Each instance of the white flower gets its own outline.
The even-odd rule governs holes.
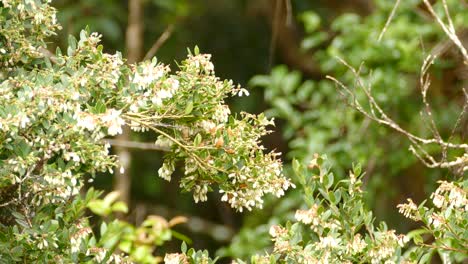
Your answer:
[[[450,192],[449,196],[449,200],[450,200],[452,205],[457,208],[460,207],[465,206],[467,202],[465,196],[458,188],[454,187]]]
[[[160,177],[168,181],[172,180],[171,179],[171,176],[173,173],[175,169],[175,166],[174,161],[166,159],[163,163],[162,167],[158,170],[158,173]]]
[[[90,131],[93,131],[96,127],[96,122],[95,118],[91,115],[87,115],[83,118],[78,118],[77,126],[81,128],[84,128]]]
[[[445,197],[441,195],[437,194],[434,194],[433,197],[433,202],[436,207],[440,208],[444,205],[445,201]]]
[[[107,114],[100,118],[105,123],[108,128],[108,134],[112,136],[123,133],[122,132],[122,127],[125,123],[125,122],[120,116],[121,111],[113,109],[111,109],[111,110],[107,112]]]
[[[85,239],[88,235],[92,233],[91,229],[87,227],[83,227],[79,226],[80,230],[79,230],[74,234],[72,235],[70,240],[71,244],[71,252],[74,253],[79,252],[82,240],[83,239]]]
[[[288,230],[280,226],[276,225],[272,225],[269,230],[269,233],[271,237],[275,238],[282,235],[287,234]]]
[[[132,106],[131,104],[129,108],[130,112],[132,112],[137,113],[139,109],[139,108],[136,104],[132,104]]]
[[[409,237],[405,235],[402,234],[397,236],[398,245],[402,247],[408,242],[409,242]]]
[[[194,188],[193,198],[194,198],[195,203],[197,203],[200,201],[202,202],[207,201],[207,197],[208,187],[206,184],[201,186],[200,185],[196,185]]]
[[[173,92],[175,91],[179,88],[179,84],[180,84],[178,80],[173,78],[169,78],[165,81],[169,84],[170,88]]]
[[[131,81],[136,84],[140,88],[138,89],[142,89],[159,79],[165,74],[165,71],[163,66],[157,66],[155,60],[154,60],[150,62],[144,62],[142,63],[136,68],[135,73]]]
[[[34,16],[34,20],[35,24],[41,24],[44,19],[44,14],[41,12],[36,12]]]
[[[55,24],[53,25],[57,24],[57,18],[55,13],[54,12],[51,16],[51,20],[52,24]]]
[[[80,162],[80,157],[74,152],[69,152],[64,155],[65,160],[73,160],[75,162]]]
[[[361,252],[367,245],[363,239],[361,239],[361,235],[360,234],[356,234],[353,239],[352,243],[348,244],[347,247],[347,252],[353,254],[355,254]]]
[[[205,120],[204,120],[199,123],[200,127],[202,127],[206,132],[211,133],[211,131],[212,131],[216,128],[216,124],[214,122],[207,120],[209,121]]]
[[[151,100],[153,104],[158,106],[162,105],[162,99],[160,97],[154,96],[151,98]]]
[[[187,263],[186,255],[177,253],[173,253],[171,254],[166,254],[164,258],[164,263],[167,264],[176,264]]]
[[[173,96],[172,92],[168,90],[163,89],[158,91],[154,95],[151,100],[153,104],[157,105],[158,106],[162,105],[163,100],[166,99],[170,98]]]
[[[319,225],[319,219],[317,213],[318,206],[316,205],[314,205],[311,209],[307,210],[297,210],[295,216],[296,220],[305,224]]]
[[[238,96],[241,97],[245,94],[247,96],[251,95],[250,94],[249,91],[243,88],[241,88],[238,93]]]
[[[229,107],[226,105],[218,105],[218,107],[216,107],[215,112],[213,115],[213,119],[221,123],[226,123],[228,120],[230,112],[231,114]]]
[[[324,238],[322,237],[320,237],[320,243],[317,247],[324,248],[328,247],[333,248],[338,246],[341,240],[339,238],[335,238],[331,236],[328,236]]]
[[[419,220],[418,213],[418,208],[416,204],[410,199],[409,198],[407,199],[408,203],[406,204],[401,204],[397,205],[397,208],[399,208],[399,212],[405,216],[406,217],[417,221]]]
[[[443,223],[443,218],[440,216],[434,213],[433,213],[429,219],[429,221],[434,227],[435,228],[439,228]]]
[[[20,122],[20,126],[21,128],[25,128],[26,126],[30,121],[30,119],[24,114],[22,114],[19,121]]]

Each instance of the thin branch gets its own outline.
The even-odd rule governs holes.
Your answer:
[[[401,0],[397,0],[386,22],[383,29],[382,30],[378,38],[378,42],[380,42],[382,38],[389,26],[394,16],[399,5]]]
[[[155,143],[140,142],[124,140],[108,139],[104,139],[103,141],[111,145],[112,146],[116,146],[124,148],[129,148],[145,150],[151,150],[166,151],[170,151],[169,147],[153,144]]]
[[[18,199],[15,198],[7,202],[0,204],[0,208],[3,207],[5,207],[11,204],[18,202]]]
[[[449,26],[450,27],[448,28],[455,29],[451,16],[449,12],[448,6],[446,0],[442,0],[442,4],[444,8],[444,9],[447,19]],[[454,32],[455,34],[455,31]]]
[[[467,64],[468,62],[468,53],[467,51],[458,37],[456,33],[456,31],[451,20],[450,16],[448,16],[449,25],[447,26],[437,14],[428,0],[423,0],[424,3],[431,14],[445,33],[452,41],[458,48],[462,54],[464,58],[465,64]],[[449,14],[447,4],[445,0],[442,0],[446,14]]]
[[[357,98],[353,97],[355,105],[361,113],[365,114],[368,117],[379,123],[386,125],[404,134],[408,137],[413,139],[423,144],[436,144],[447,147],[452,148],[461,148],[463,149],[468,148],[468,144],[456,144],[433,138],[428,139],[419,137],[407,131],[402,128],[390,118],[388,116],[382,109],[373,96],[370,91],[363,82],[357,71],[351,66],[347,62],[340,58],[338,58],[344,65],[348,67],[350,71],[354,74],[359,87],[363,90],[370,103],[377,111],[380,116],[380,118],[376,113],[368,114],[356,99]],[[333,81],[350,94],[355,94],[342,83],[335,78],[331,76],[326,76],[326,78]]]
[[[434,245],[422,243],[418,245],[430,248],[436,249],[440,249],[449,251],[453,251],[462,253],[466,254],[467,252],[461,249],[454,248],[443,245]]]
[[[464,115],[468,112],[468,92],[464,87],[462,90],[464,94],[465,100],[463,108],[459,115],[455,124],[452,129],[450,136],[448,140],[449,142],[453,137],[454,135],[456,130],[460,124],[463,119]]]
[[[427,92],[430,86],[430,81],[427,72],[435,59],[435,56],[429,55],[424,61],[421,70],[420,84],[421,88],[422,100],[424,104],[426,113],[430,122],[430,128],[433,134],[434,138],[421,138],[400,127],[396,122],[387,115],[376,101],[371,92],[372,87],[367,85],[362,79],[360,75],[362,63],[358,71],[342,59],[338,58],[355,76],[355,83],[354,85],[362,89],[366,96],[369,104],[369,110],[365,109],[358,100],[354,92],[341,82],[335,78],[327,75],[326,78],[334,82],[341,88],[343,95],[349,94],[351,101],[351,106],[368,118],[386,126],[390,127],[406,136],[412,143],[409,149],[422,163],[428,167],[433,168],[437,167],[442,168],[451,168],[462,167],[468,163],[468,154],[464,154],[455,158],[455,160],[447,161],[447,148],[468,149],[468,144],[455,144],[450,142],[451,137],[447,142],[443,140],[438,130],[432,115],[431,107],[427,99]],[[422,145],[437,144],[442,148],[442,160],[438,161],[425,150]],[[466,103],[455,125],[455,130],[461,118],[466,111]],[[462,90],[466,93],[465,89]]]
[[[233,230],[230,226],[217,223],[211,221],[194,215],[188,215],[184,213],[168,207],[163,205],[147,203],[143,202],[137,202],[133,213],[136,215],[139,211],[144,211],[140,214],[144,215],[151,214],[159,215],[165,218],[170,218],[175,216],[184,215],[188,220],[183,226],[187,228],[190,231],[196,233],[202,233],[208,235],[218,241],[230,241],[235,234],[235,230]]]
[[[164,43],[169,39],[173,32],[174,28],[174,24],[171,24],[167,26],[165,30],[157,40],[152,46],[149,51],[145,55],[143,60],[146,60],[152,58],[157,52]]]
[[[430,86],[430,79],[427,73],[430,67],[434,62],[436,58],[435,56],[429,55],[424,61],[421,68],[420,82],[422,98],[425,109],[426,114],[428,118],[430,125],[430,129],[436,140],[442,141],[442,139],[434,120],[431,107],[427,99],[427,92]],[[443,145],[442,150],[443,160],[445,160],[447,155],[447,147]]]

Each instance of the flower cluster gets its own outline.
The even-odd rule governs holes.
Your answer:
[[[2,7],[2,14],[6,19],[0,19],[0,36],[2,36],[2,41],[0,41],[0,63],[5,70],[12,71],[18,62],[27,63],[33,58],[37,58],[42,57],[41,48],[45,48],[45,39],[54,34],[54,30],[59,28],[57,21],[55,9],[49,5],[50,0],[1,0]]]
[[[423,234],[428,234],[434,238],[434,242],[430,245],[425,244],[423,237],[418,234],[412,237],[416,245],[423,245],[423,247],[437,248],[448,258],[455,258],[468,254],[468,240],[465,235],[466,231],[466,219],[468,219],[468,179],[460,182],[455,182],[439,181],[439,186],[430,196],[434,207],[427,207],[425,202],[417,206],[410,198],[407,203],[398,205],[399,210],[404,216],[413,220],[422,222],[425,226]],[[414,248],[413,251],[423,254],[421,249]]]
[[[317,209],[318,211],[318,205],[314,204],[311,209],[305,210],[297,210],[295,214],[295,216],[296,220],[305,224],[312,224],[312,226],[316,226],[319,225],[319,221],[318,214]]]
[[[282,173],[282,165],[276,152],[267,152],[259,139],[270,132],[266,128],[274,123],[262,114],[254,115],[243,113],[238,116],[233,115],[224,100],[230,96],[249,95],[247,91],[215,76],[214,67],[209,55],[199,53],[197,49],[184,60],[175,72],[155,59],[128,66],[120,53],[110,54],[103,52],[99,44],[102,35],[82,31],[78,40],[71,36],[65,55],[59,48],[54,55],[47,51],[44,39],[52,35],[58,27],[53,9],[46,0],[1,0],[3,17],[0,21],[0,63],[5,66],[0,69],[0,202],[0,215],[8,215],[5,219],[0,218],[1,233],[13,235],[0,238],[1,245],[6,248],[25,248],[20,244],[28,240],[28,250],[19,250],[13,255],[0,252],[0,258],[8,258],[12,261],[35,262],[39,259],[53,259],[59,254],[62,262],[80,263],[91,256],[97,261],[121,261],[105,247],[94,244],[96,239],[90,231],[89,224],[78,227],[74,224],[81,221],[85,206],[91,203],[94,209],[105,216],[113,210],[124,210],[125,206],[120,204],[104,208],[105,202],[90,203],[95,192],[89,189],[85,198],[79,196],[86,177],[91,179],[99,172],[112,172],[118,165],[117,159],[110,154],[105,138],[121,134],[125,125],[137,132],[152,131],[158,134],[157,142],[168,150],[158,175],[169,181],[177,163],[182,164],[185,170],[180,186],[187,191],[192,191],[195,202],[206,201],[208,192],[218,188],[223,194],[223,200],[239,211],[262,206],[264,194],[282,196],[288,188],[294,186]],[[157,241],[152,241],[158,245],[168,239],[168,229],[158,230]],[[155,223],[151,222],[134,232],[148,233],[149,226],[156,232]],[[137,249],[125,247],[120,249],[135,259],[133,252]],[[61,242],[53,237],[61,226]],[[18,233],[25,234],[24,239],[12,239]],[[147,247],[145,252],[151,256],[153,247]],[[106,231],[106,227],[101,226],[101,231]],[[137,243],[131,239],[130,245]],[[125,225],[126,230],[133,228]]]
[[[407,259],[399,253],[408,241],[408,237],[404,235],[397,235],[394,230],[388,230],[384,223],[375,227],[371,212],[363,208],[363,193],[360,187],[362,183],[360,167],[355,167],[347,179],[335,182],[333,175],[324,164],[326,156],[315,155],[313,161],[306,167],[296,161],[293,162],[293,168],[305,193],[305,199],[309,208],[296,210],[295,215],[296,223],[289,223],[285,226],[274,225],[270,227],[269,233],[274,243],[273,252],[269,255],[255,257],[255,263],[270,263],[263,260],[268,259],[274,259],[294,263],[354,263],[358,262],[373,263],[394,263],[403,261]]]
[[[70,249],[72,253],[75,253],[80,251],[80,248],[84,239],[88,238],[89,235],[92,234],[92,230],[89,227],[85,226],[83,226],[80,222],[77,226],[78,230],[75,234],[72,235],[70,240],[71,246],[72,247]]]
[[[173,253],[171,254],[166,254],[164,258],[164,263],[169,264],[188,264],[187,256],[184,254],[177,253]]]

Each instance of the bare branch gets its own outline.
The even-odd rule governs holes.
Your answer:
[[[431,14],[435,19],[439,25],[450,39],[458,48],[462,54],[464,59],[465,64],[468,64],[468,53],[467,51],[458,37],[452,21],[450,17],[447,5],[446,0],[442,0],[445,12],[447,16],[447,19],[449,22],[447,26],[442,20],[435,12],[432,5],[430,4],[428,0],[423,0],[424,3],[427,8]]]
[[[171,24],[167,26],[165,30],[152,46],[149,51],[145,55],[143,60],[146,60],[152,58],[157,52],[164,43],[169,39],[173,32],[174,28],[174,24]]]
[[[451,136],[448,141],[444,141],[441,136],[434,121],[430,104],[427,99],[427,92],[430,86],[430,80],[427,73],[430,67],[433,63],[436,57],[430,54],[424,61],[421,70],[420,82],[422,98],[426,114],[429,118],[430,128],[433,134],[433,138],[422,138],[402,128],[392,119],[386,114],[377,102],[371,92],[372,87],[366,84],[363,80],[360,75],[362,64],[360,66],[358,71],[341,58],[338,58],[353,74],[355,78],[355,86],[360,88],[366,96],[369,104],[369,111],[357,100],[355,92],[334,77],[326,76],[326,78],[334,82],[342,91],[342,95],[349,95],[351,100],[351,106],[368,118],[380,124],[390,127],[406,136],[412,143],[409,149],[422,163],[428,167],[433,168],[437,167],[442,168],[454,168],[458,167],[462,170],[468,169],[468,154],[464,154],[451,161],[447,161],[447,149],[468,149],[468,144],[456,144],[450,142]],[[435,144],[440,146],[442,150],[442,158],[439,162],[425,150],[423,145]],[[456,129],[461,118],[466,111],[467,103],[465,105],[457,120],[452,132]]]
[[[15,199],[11,199],[10,201],[0,204],[0,208],[3,207],[5,207],[11,204],[18,202],[18,199],[14,198]]]
[[[154,143],[139,142],[133,141],[124,140],[108,139],[104,139],[103,141],[111,145],[112,146],[116,146],[124,148],[129,148],[145,150],[151,150],[166,151],[170,151],[169,147],[154,144]]]
[[[231,240],[235,233],[235,231],[230,226],[217,223],[211,221],[194,215],[188,215],[178,211],[175,209],[167,207],[166,206],[152,203],[137,202],[135,207],[136,209],[132,213],[135,215],[137,224],[143,220],[137,218],[142,218],[146,215],[153,215],[151,214],[159,215],[165,218],[170,218],[176,216],[183,215],[189,220],[183,225],[191,232],[198,233],[202,233],[207,235],[218,241],[226,242]]]
[[[397,0],[386,22],[383,29],[382,30],[378,38],[378,42],[380,42],[382,38],[390,24],[394,16],[399,5],[401,0]]]

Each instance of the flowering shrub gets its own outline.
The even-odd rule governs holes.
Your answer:
[[[248,95],[248,91],[216,76],[209,55],[202,54],[196,49],[183,61],[175,72],[155,59],[128,66],[120,54],[103,53],[99,34],[82,31],[78,40],[70,36],[69,46],[64,54],[59,48],[53,55],[46,50],[45,39],[52,36],[59,27],[55,18],[55,10],[45,0],[1,0],[0,37],[0,133],[0,262],[49,263],[158,263],[214,263],[207,251],[188,250],[183,243],[181,253],[166,254],[164,258],[153,256],[155,249],[178,234],[170,228],[186,220],[178,216],[168,221],[158,216],[149,216],[138,228],[122,220],[113,220],[113,212],[127,212],[126,205],[117,201],[118,193],[111,193],[100,200],[100,193],[91,188],[84,192],[85,181],[92,181],[97,173],[120,169],[116,158],[110,154],[105,138],[121,134],[124,125],[136,132],[153,131],[159,136],[155,144],[167,150],[163,164],[157,174],[168,181],[179,163],[185,170],[179,186],[185,191],[191,191],[195,202],[207,201],[207,192],[217,190],[223,195],[220,199],[239,211],[261,208],[266,193],[279,197],[294,184],[282,174],[282,165],[276,152],[266,152],[259,139],[270,132],[265,128],[274,122],[263,115],[241,114],[233,116],[224,101],[229,96]],[[295,160],[293,167],[304,194],[305,207],[295,212],[295,221],[284,226],[274,224],[268,231],[274,243],[272,252],[251,257],[253,263],[401,262],[406,261],[429,261],[436,250],[444,260],[463,261],[467,255],[467,181],[463,180],[451,182],[443,181],[431,197],[435,208],[415,204],[411,201],[398,207],[405,216],[423,223],[424,228],[405,235],[397,234],[383,223],[375,226],[372,214],[364,205],[360,167],[356,166],[346,179],[338,181],[324,163],[325,157],[316,155],[306,168]],[[100,217],[99,230],[95,230],[84,215],[87,208]],[[414,244],[406,248],[411,238]]]
[[[424,260],[429,260],[434,253],[438,252],[444,261],[454,260],[460,262],[467,258],[468,252],[468,236],[466,235],[468,214],[468,180],[457,182],[440,181],[439,186],[431,196],[433,206],[427,207],[425,202],[417,206],[410,198],[406,204],[398,205],[399,211],[407,217],[415,221],[422,222],[422,229],[411,231],[408,235],[413,238],[414,242],[418,247],[412,248],[412,255],[421,257]]]
[[[347,179],[337,181],[328,167],[325,156],[316,155],[307,168],[297,161],[293,162],[294,170],[304,192],[304,197],[307,207],[296,211],[294,223],[289,223],[284,226],[275,225],[271,226],[269,233],[274,243],[273,253],[265,255],[257,255],[252,258],[252,263],[268,263],[272,260],[281,263],[354,263],[358,262],[371,263],[381,263],[390,261],[394,263],[403,261],[402,249],[408,241],[407,236],[396,234],[395,230],[389,230],[383,222],[376,226],[371,211],[365,208],[361,180],[362,175],[360,166],[355,166]]]
[[[123,204],[109,205],[116,197],[96,200],[98,193],[88,189],[85,199],[78,196],[86,178],[92,179],[98,172],[112,171],[118,166],[116,158],[109,154],[109,145],[102,139],[122,133],[122,127],[126,125],[136,132],[153,131],[160,135],[156,143],[168,149],[163,166],[159,171],[160,177],[170,180],[177,162],[184,163],[185,175],[180,184],[184,190],[193,192],[195,202],[206,201],[208,192],[217,187],[223,194],[222,199],[239,211],[262,206],[263,196],[270,193],[280,197],[292,184],[282,174],[282,165],[275,152],[266,152],[258,139],[269,132],[265,127],[274,123],[263,115],[241,114],[237,117],[232,115],[224,100],[228,96],[248,94],[246,90],[216,77],[209,55],[199,54],[198,49],[181,63],[176,73],[154,59],[135,65],[127,65],[120,53],[112,54],[103,53],[99,34],[82,31],[78,40],[70,36],[69,46],[65,54],[58,48],[54,55],[45,51],[45,38],[51,36],[58,27],[55,18],[55,11],[47,1],[32,0],[18,1],[3,0],[0,9],[0,47],[2,64],[0,90],[0,211],[1,217],[0,258],[8,262],[51,262],[117,261],[121,257],[111,254],[116,247],[128,254],[131,260],[147,263],[155,262],[151,257],[153,246],[132,248],[134,244],[159,245],[169,237],[158,239],[171,225],[160,219],[150,218],[139,229],[120,221],[102,224],[99,239],[92,234],[88,221],[83,216],[86,205],[99,215],[104,216],[115,210],[123,210]],[[147,238],[144,244],[140,235]]]

